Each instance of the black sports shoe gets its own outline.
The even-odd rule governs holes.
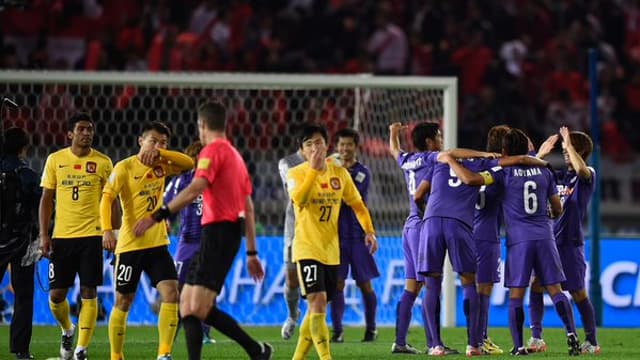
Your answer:
[[[88,358],[88,354],[86,349],[79,351],[74,354],[74,360],[87,360]]]
[[[376,340],[378,335],[378,334],[377,330],[366,330],[364,336],[364,338],[360,341],[365,342],[372,342]]]
[[[253,357],[252,356],[252,360],[271,360],[273,352],[274,352],[272,345],[266,342],[262,342],[261,345],[262,349],[261,353]]]
[[[60,356],[62,360],[72,360],[73,356],[73,344],[75,332],[75,327],[72,326],[73,333],[70,335],[65,335],[64,332],[61,336],[60,349]]]
[[[451,348],[445,345],[443,346],[444,350],[444,355],[459,355],[460,353],[458,350]]]
[[[343,343],[344,341],[344,337],[343,331],[339,331],[341,332],[334,332],[330,340],[330,342],[335,343]]]
[[[572,334],[567,335],[567,339],[568,351],[569,356],[579,356],[581,353],[581,349],[579,341],[577,337],[574,333],[570,333]]]
[[[525,347],[520,347],[522,348],[512,348],[510,355],[515,356],[525,356],[530,355]]]

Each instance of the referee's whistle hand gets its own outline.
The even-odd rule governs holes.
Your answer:
[[[249,256],[247,259],[247,266],[248,272],[251,278],[256,282],[261,282],[264,277],[264,271],[261,263],[258,257],[256,256]]]

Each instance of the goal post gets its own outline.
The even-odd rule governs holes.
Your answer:
[[[457,147],[457,79],[452,77],[440,77],[349,75],[262,74],[242,73],[151,73],[40,71],[0,71],[0,95],[14,99],[22,108],[2,113],[3,126],[23,126],[33,135],[34,150],[31,161],[34,168],[40,169],[49,151],[65,146],[65,120],[75,111],[90,112],[96,121],[95,147],[112,157],[115,162],[137,151],[137,138],[141,123],[152,120],[166,121],[174,130],[171,147],[184,148],[198,135],[195,124],[197,105],[208,98],[222,100],[229,110],[229,134],[250,168],[256,193],[256,214],[261,234],[281,235],[284,210],[283,194],[276,168],[279,157],[295,150],[293,133],[298,125],[307,121],[323,122],[331,134],[343,126],[355,127],[362,136],[361,159],[371,170],[373,178],[368,203],[377,228],[382,235],[399,236],[408,211],[406,190],[401,172],[387,153],[388,126],[393,120],[411,124],[424,120],[441,121],[443,128],[445,148]],[[455,277],[447,260],[443,288],[443,326],[456,326]]]

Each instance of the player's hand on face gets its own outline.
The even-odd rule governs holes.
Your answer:
[[[40,235],[40,249],[43,257],[50,258],[53,248],[51,239],[48,234],[44,234],[46,235]]]
[[[325,145],[318,145],[311,151],[310,164],[311,168],[315,169],[316,170],[321,170],[324,168],[324,164],[326,156],[327,149]]]
[[[538,151],[537,156],[540,157],[544,157],[550,153],[553,149],[559,137],[556,133],[553,135],[549,136],[541,145]]]
[[[256,282],[261,282],[264,277],[264,271],[261,263],[258,257],[256,256],[248,256],[247,261],[247,266],[248,272],[251,278]]]
[[[115,249],[117,240],[113,231],[112,230],[108,230],[103,232],[102,240],[103,248],[106,250],[113,252]]]
[[[369,250],[370,254],[374,254],[378,249],[378,243],[375,234],[366,234],[365,237],[365,244]]]
[[[147,150],[142,152],[140,156],[140,160],[143,164],[147,166],[151,166],[156,163],[156,162],[159,158],[159,152],[156,148],[151,150]]]
[[[147,216],[136,223],[133,230],[134,230],[134,234],[137,238],[138,237],[142,236],[149,228],[153,226],[156,222],[154,219],[149,216]]]

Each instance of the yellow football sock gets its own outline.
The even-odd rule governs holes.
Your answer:
[[[108,329],[110,346],[111,356],[111,360],[124,359],[123,352],[126,329],[126,323],[128,315],[128,312],[122,311],[114,306],[109,319]]]
[[[53,302],[49,298],[49,304],[50,310],[52,314],[60,326],[61,326],[62,330],[67,331],[72,329],[72,325],[71,320],[69,315],[70,311],[69,304],[66,299],[62,302],[57,304]]]
[[[163,302],[160,306],[158,324],[159,343],[158,352],[158,356],[162,356],[171,353],[174,340],[177,329],[178,319],[178,303],[167,303]]]
[[[83,348],[87,348],[93,335],[94,330],[96,325],[97,315],[97,298],[91,299],[82,299],[82,304],[80,312],[78,318],[78,326],[79,330],[78,337],[77,346]]]
[[[299,331],[299,336],[296,348],[293,356],[293,360],[300,360],[305,359],[309,351],[313,345],[313,340],[311,336],[309,324],[309,313],[303,319],[300,326]]]
[[[310,317],[310,324],[309,324],[311,336],[316,350],[321,360],[331,360],[330,345],[330,341],[329,331],[328,327],[326,323],[326,313],[312,313]]]

